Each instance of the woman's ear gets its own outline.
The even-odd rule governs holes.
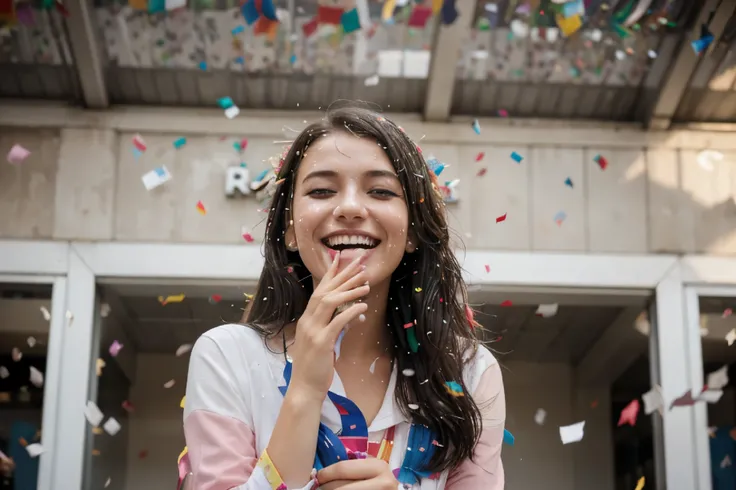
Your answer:
[[[410,230],[407,237],[407,241],[405,251],[408,253],[413,253],[418,248],[416,234],[411,230]]]
[[[298,247],[295,235],[294,226],[290,224],[287,229],[285,233],[285,245],[287,250],[291,252],[296,252],[298,249]]]

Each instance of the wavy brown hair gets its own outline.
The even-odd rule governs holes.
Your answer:
[[[333,132],[344,132],[375,140],[391,161],[402,185],[409,213],[409,225],[419,246],[415,252],[406,254],[392,275],[388,301],[386,324],[394,339],[394,357],[399,373],[409,368],[416,373],[412,376],[398,376],[395,398],[403,413],[414,423],[426,425],[434,432],[439,443],[426,470],[439,471],[453,468],[472,456],[482,428],[479,409],[463,382],[463,369],[477,348],[476,323],[466,315],[467,291],[461,273],[461,268],[451,247],[444,203],[433,186],[434,175],[430,173],[420,151],[400,127],[377,113],[365,108],[352,106],[329,110],[323,119],[310,125],[301,132],[282,158],[266,227],[265,262],[253,301],[245,315],[246,323],[266,337],[277,335],[288,324],[301,316],[313,291],[311,277],[297,252],[289,252],[285,246],[285,234],[290,218],[295,176],[302,158],[313,142]],[[415,333],[419,346],[416,353],[409,347],[404,324],[415,321]],[[466,396],[452,396],[446,389],[446,381],[455,381],[461,385]],[[409,404],[419,405],[417,410],[409,410]]]

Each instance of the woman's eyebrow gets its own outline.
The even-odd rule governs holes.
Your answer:
[[[305,182],[311,179],[320,178],[334,178],[338,176],[338,172],[331,170],[319,170],[308,173],[301,182]],[[396,179],[398,179],[398,175],[394,172],[386,170],[378,169],[365,171],[363,175],[371,178],[386,177]]]
[[[382,170],[376,169],[378,170],[371,170],[364,173],[366,176],[374,178],[379,177],[387,177],[395,179],[398,179],[398,175],[394,172],[386,170]]]

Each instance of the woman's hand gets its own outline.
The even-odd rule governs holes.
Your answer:
[[[331,490],[335,489],[346,490],[397,490],[399,483],[394,476],[387,463],[380,459],[371,458],[367,459],[343,461],[332,465],[318,472],[319,490]]]
[[[340,306],[366,296],[370,289],[366,282],[365,266],[361,264],[362,256],[357,258],[338,273],[339,251],[328,270],[311,296],[304,313],[297,322],[294,347],[291,353],[293,360],[292,386],[296,387],[301,392],[315,397],[321,402],[325,397],[333,380],[335,359],[333,350],[338,336],[348,323],[366,311],[368,307],[365,303],[355,303],[334,317],[335,310]]]
[[[11,477],[15,468],[14,462],[12,458],[5,458],[0,455],[0,475],[7,477]]]

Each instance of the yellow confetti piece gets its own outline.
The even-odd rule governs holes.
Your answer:
[[[161,296],[158,297],[158,301],[163,305],[165,305],[169,303],[178,303],[182,302],[185,298],[185,294],[180,294],[178,295],[170,295],[165,297]]]
[[[582,21],[580,15],[575,15],[571,17],[565,18],[558,14],[556,18],[557,23],[564,36],[568,37],[578,31],[582,26]]]
[[[184,448],[178,457],[177,462],[177,464],[179,464],[181,460],[188,452],[188,447],[185,446]]]
[[[282,179],[280,179],[275,182],[275,186],[276,184],[277,186],[283,183],[286,179],[284,178]]]
[[[433,15],[437,15],[440,11],[444,0],[432,0],[432,13]]]
[[[98,427],[93,427],[92,430],[93,434],[96,435],[102,435],[104,431],[103,430],[102,428]]]
[[[187,396],[183,396],[180,402],[180,408],[184,408],[185,407],[186,397]]]
[[[387,21],[393,17],[393,13],[395,9],[396,4],[396,0],[386,0],[383,7],[382,12],[382,20]]]
[[[415,293],[416,291],[417,293],[422,291],[422,288],[420,287],[416,287],[415,289]]]
[[[645,482],[645,477],[642,476],[638,481],[637,485],[635,489],[636,490],[641,490],[644,488]]]
[[[95,449],[92,450],[92,455],[95,456],[99,456],[101,454],[99,450]]]
[[[21,437],[18,440],[19,444],[23,447],[25,447],[29,444],[28,443],[25,438]]]
[[[254,296],[246,293],[244,293],[245,301],[248,302],[252,300]]]
[[[96,374],[98,377],[102,375],[102,369],[106,366],[106,362],[103,359],[99,358],[96,361]]]

